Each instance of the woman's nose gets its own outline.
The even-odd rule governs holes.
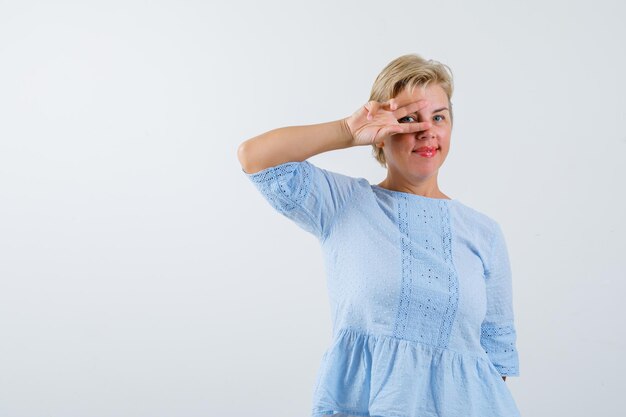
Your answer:
[[[431,126],[431,128],[418,132],[418,139],[430,139],[435,137],[435,134]]]

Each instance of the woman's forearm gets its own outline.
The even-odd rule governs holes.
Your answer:
[[[303,161],[315,155],[328,151],[346,148],[354,146],[354,140],[344,119],[312,125],[281,127],[267,132],[242,142],[238,148],[237,155],[243,169],[246,173],[255,173],[269,167],[292,161]]]

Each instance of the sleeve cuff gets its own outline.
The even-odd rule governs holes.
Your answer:
[[[519,358],[516,346],[516,331],[513,325],[498,326],[492,325],[483,325],[481,331],[481,344],[493,365],[502,376],[519,376]]]

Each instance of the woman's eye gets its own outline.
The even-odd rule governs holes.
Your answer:
[[[437,115],[433,117],[437,118],[435,117],[441,117],[441,119],[437,121],[440,121],[446,118],[444,117],[446,116],[441,115]]]
[[[405,116],[398,120],[399,124],[400,123],[414,122],[415,120],[416,119],[412,116]],[[413,119],[413,121],[409,120],[406,119]]]

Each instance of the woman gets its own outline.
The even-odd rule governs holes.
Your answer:
[[[436,178],[449,150],[452,125],[452,73],[446,65],[414,55],[404,55],[388,64],[374,82],[369,102],[349,117],[321,124],[278,128],[241,143],[237,153],[244,172],[274,208],[319,239],[325,260],[333,323],[333,341],[322,357],[313,397],[312,416],[379,416],[388,417],[465,416],[488,417],[519,416],[519,412],[505,381],[507,376],[520,376],[513,311],[511,271],[505,240],[498,222],[441,192]],[[306,159],[316,154],[337,149],[371,145],[375,157],[388,173],[380,184],[318,168]]]

